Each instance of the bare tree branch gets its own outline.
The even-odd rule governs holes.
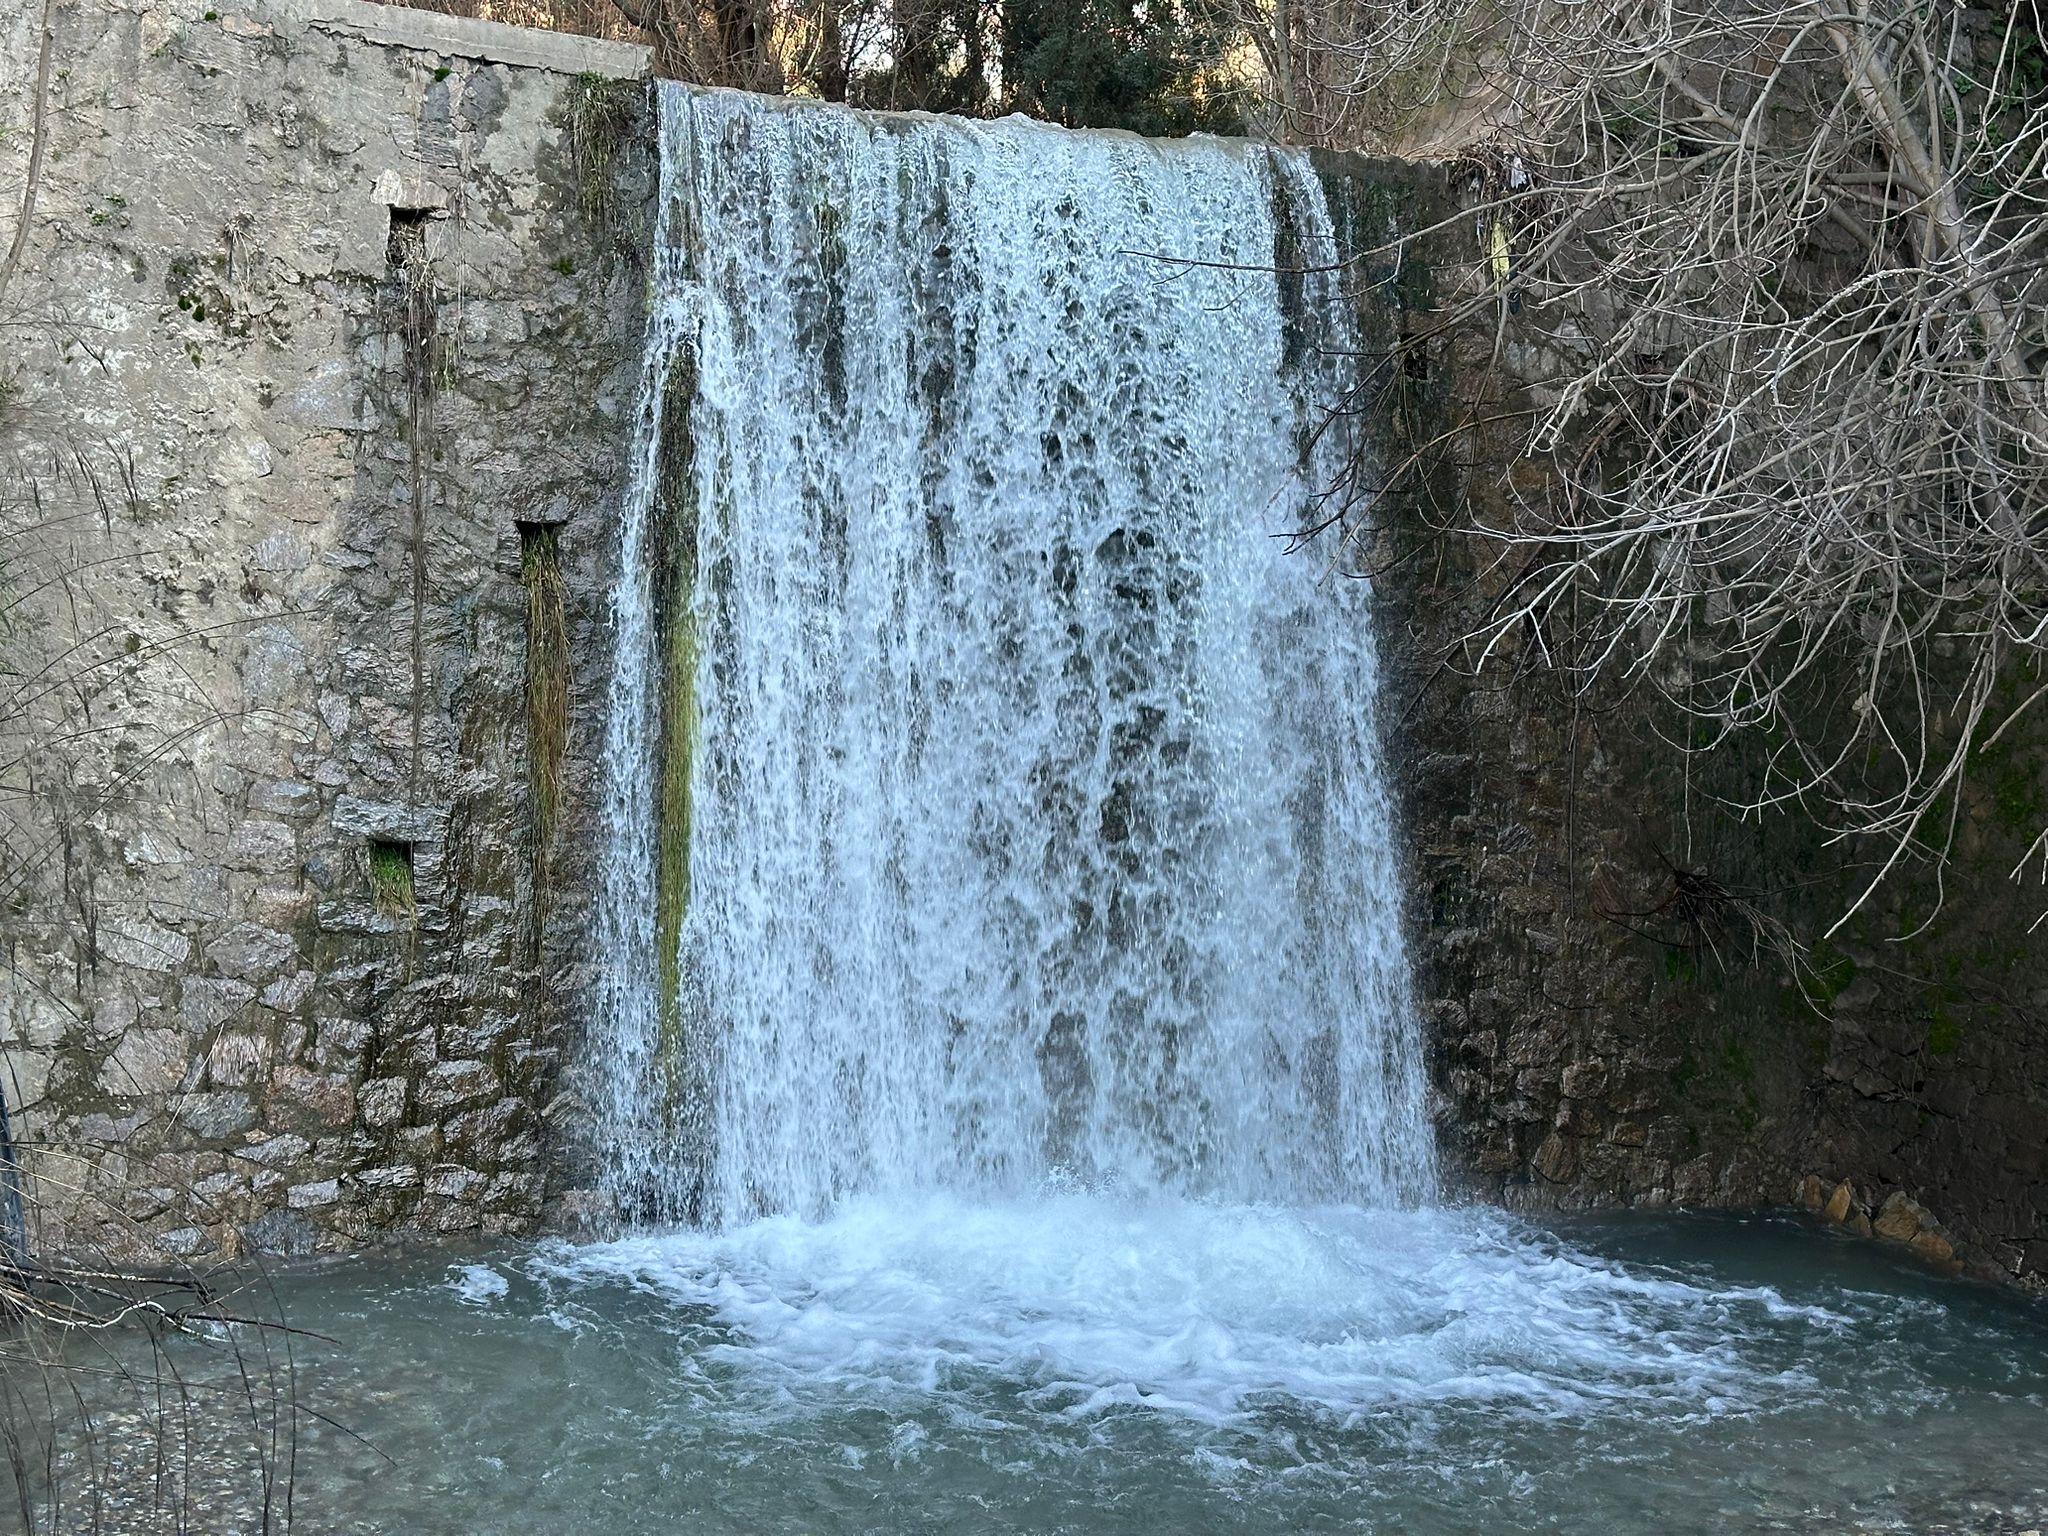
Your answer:
[[[1678,0],[1656,6],[1540,0],[1292,0],[1288,17],[1253,0],[1246,20],[1275,54],[1267,113],[1275,132],[1344,147],[1456,155],[1469,169],[1478,253],[1441,321],[1450,324],[1517,307],[1552,356],[1529,441],[1556,464],[1561,492],[1511,528],[1468,530],[1521,552],[1514,584],[1470,643],[1476,661],[1515,649],[1525,636],[1584,688],[1617,681],[1657,687],[1716,739],[1744,731],[1766,742],[1767,771],[1739,810],[1802,809],[1845,844],[1876,842],[1875,875],[1843,920],[1903,866],[1931,868],[1938,885],[1973,766],[2038,693],[2048,641],[2048,107],[2037,0],[2012,8],[1886,0]]]

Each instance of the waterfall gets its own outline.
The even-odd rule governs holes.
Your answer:
[[[1288,545],[1353,445],[1328,416],[1354,352],[1325,194],[1304,156],[1221,139],[1160,143],[1032,125],[888,116],[665,85],[650,318],[616,593],[592,1069],[612,1191],[633,1218],[729,1225],[771,1212],[822,1215],[846,1197],[932,1190],[971,1200],[1066,1187],[1236,1202],[1398,1204],[1426,1196],[1434,1182],[1379,748],[1368,588]]]

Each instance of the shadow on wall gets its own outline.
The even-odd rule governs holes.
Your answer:
[[[1622,687],[1580,688],[1569,635],[1532,624],[1500,637],[1484,667],[1475,640],[1510,601],[1530,556],[1523,531],[1563,489],[1549,462],[1528,454],[1533,384],[1563,373],[1570,323],[1499,311],[1454,333],[1383,305],[1374,320],[1386,356],[1379,454],[1390,470],[1369,527],[1403,792],[1420,992],[1429,1021],[1441,1140],[1472,1191],[1518,1207],[1841,1205],[1840,1223],[1982,1277],[2042,1284],[2048,1264],[2048,954],[2031,935],[2041,907],[2010,880],[2048,800],[2048,736],[2018,728],[1985,754],[1958,804],[1954,847],[1902,870],[1835,937],[1823,939],[1889,850],[1837,843],[1795,808],[1746,819],[1733,811],[1766,781],[1768,741],[1708,738],[1659,696],[1659,675]],[[1440,284],[1483,282],[1488,256],[1465,218],[1447,223],[1435,249],[1409,249]],[[1854,693],[1819,678],[1816,708]]]

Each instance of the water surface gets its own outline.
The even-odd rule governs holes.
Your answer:
[[[311,1530],[461,1533],[1456,1531],[1658,1532],[2022,1531],[2048,1517],[2048,1315],[2035,1303],[1931,1274],[1785,1219],[1622,1218],[1540,1228],[1490,1210],[1399,1213],[1219,1206],[1072,1194],[998,1207],[853,1202],[827,1222],[771,1220],[730,1232],[338,1262],[274,1276],[289,1319],[336,1342],[294,1341],[299,1399],[333,1420],[302,1419],[293,1507]],[[224,1349],[185,1342],[175,1362],[190,1380],[227,1368]]]

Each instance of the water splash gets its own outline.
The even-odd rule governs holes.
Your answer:
[[[654,294],[617,599],[597,1050],[613,1191],[630,1212],[726,1225],[767,1213],[824,1214],[849,1196],[936,1190],[994,1199],[1059,1185],[1237,1201],[1404,1203],[1434,1183],[1374,722],[1376,665],[1363,583],[1322,582],[1322,563],[1284,548],[1348,444],[1315,428],[1342,385],[1349,320],[1326,271],[1335,245],[1321,187],[1302,157],[1217,139],[1165,145],[1028,124],[894,118],[666,86]],[[688,598],[663,608],[664,568],[688,568]],[[682,816],[688,869],[664,874]],[[689,560],[662,566],[662,540],[688,542]],[[689,756],[686,795],[672,783],[678,741]]]
[[[728,1371],[746,1413],[809,1416],[859,1402],[907,1412],[937,1401],[969,1414],[1013,1393],[1026,1421],[1073,1422],[1139,1406],[1186,1425],[1253,1427],[1276,1410],[1335,1425],[1392,1409],[1411,1430],[1437,1413],[1568,1423],[1613,1413],[1694,1422],[1814,1401],[1819,1387],[1800,1349],[1823,1348],[1852,1329],[1853,1295],[1834,1308],[1678,1268],[1610,1263],[1489,1210],[1244,1205],[1078,1195],[973,1202],[942,1194],[849,1199],[827,1220],[771,1217],[728,1232],[684,1232],[536,1252],[529,1271],[585,1300],[620,1282],[660,1298],[706,1332],[694,1349]]]

